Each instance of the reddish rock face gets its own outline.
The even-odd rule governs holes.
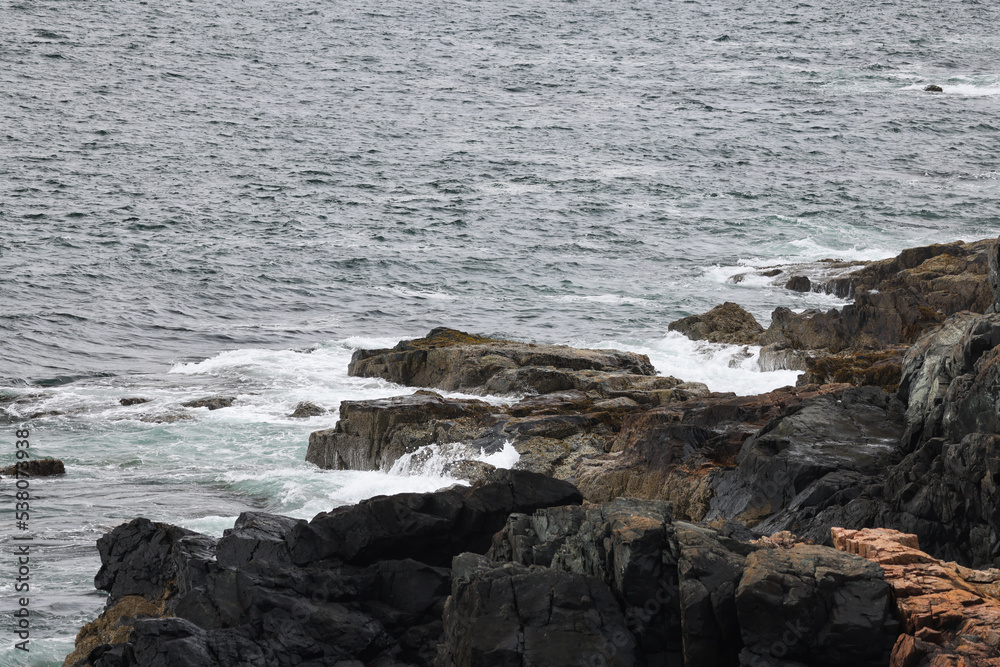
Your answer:
[[[897,641],[892,654],[891,667],[1000,667],[1000,570],[974,570],[938,560],[919,550],[916,536],[888,529],[851,530],[833,527],[832,538],[837,549],[862,556],[881,565],[885,573],[885,579],[892,586],[905,631]]]

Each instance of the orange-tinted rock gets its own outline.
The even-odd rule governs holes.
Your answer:
[[[905,631],[893,649],[891,667],[933,667],[956,666],[1000,667],[1000,570],[974,570],[952,563],[939,561],[919,550],[916,536],[888,529],[852,530],[834,527],[831,532],[835,548],[859,555],[882,565],[886,579],[892,586]]]

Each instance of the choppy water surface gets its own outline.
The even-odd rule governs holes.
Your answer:
[[[335,424],[336,412],[302,422],[286,417],[299,399],[335,408],[343,399],[393,395],[399,387],[345,376],[351,350],[422,334],[439,325],[540,342],[629,348],[649,354],[660,371],[747,393],[787,383],[795,376],[729,367],[730,351],[700,347],[665,331],[669,321],[728,300],[740,302],[765,323],[774,306],[831,307],[837,302],[819,294],[794,294],[756,281],[726,282],[747,267],[823,258],[876,259],[922,243],[989,237],[1000,233],[1000,33],[997,6],[986,2],[795,3],[689,2],[345,2],[92,3],[47,0],[0,4],[0,376],[8,402],[0,459],[12,459],[14,425],[29,424],[37,453],[66,460],[67,477],[37,481],[39,617],[30,661],[0,645],[0,664],[59,664],[80,624],[102,605],[90,584],[98,563],[92,544],[104,530],[138,514],[217,534],[250,506],[302,516],[381,492],[441,486],[441,477],[319,472],[302,462],[308,432]],[[185,413],[180,402],[219,392],[239,397],[234,409]],[[156,424],[141,418],[182,413],[191,419]],[[11,605],[10,573],[0,571],[0,590]],[[117,400],[134,394],[154,400],[124,408]]]

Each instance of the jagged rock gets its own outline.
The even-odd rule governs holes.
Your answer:
[[[49,458],[42,459],[31,459],[23,460],[16,464],[0,468],[0,477],[36,477],[66,474],[64,463],[61,460]]]
[[[971,570],[955,564],[940,561],[919,550],[917,536],[886,529],[853,530],[834,528],[832,536],[836,548],[859,555],[882,566],[887,581],[892,587],[896,604],[906,632],[899,637],[893,648],[890,665],[894,667],[930,667],[936,665],[1000,666],[1000,637],[997,632],[1000,622],[1000,570]]]
[[[138,518],[115,529],[98,540],[97,546],[102,565],[95,579],[95,588],[109,592],[108,605],[112,605],[125,596],[139,595],[149,600],[156,600],[174,592],[179,572],[187,570],[188,561],[208,558],[205,554],[214,552],[215,540],[189,530]]]
[[[464,487],[428,494],[402,494],[365,500],[355,506],[338,508],[318,515],[310,522],[300,522],[293,527],[287,539],[293,563],[307,563],[332,558],[355,564],[366,564],[382,559],[412,557],[429,564],[447,565],[453,556],[482,542],[481,552],[485,550],[493,533],[503,526],[511,512],[529,512],[548,506],[581,503],[582,498],[576,488],[567,482],[524,471],[496,470],[485,483],[469,489]]]
[[[629,631],[635,639],[637,648],[654,664],[661,664],[669,656],[679,657],[681,628],[676,565],[676,549],[670,517],[670,504],[657,501],[619,499],[605,504],[583,507],[559,507],[541,510],[531,516],[512,514],[502,531],[493,537],[493,546],[486,555],[496,562],[546,567],[596,578],[605,584],[620,602]]]
[[[781,370],[790,370],[807,371],[810,360],[829,354],[824,350],[805,350],[788,347],[788,343],[782,342],[763,346],[760,351],[757,364],[760,371],[767,372]]]
[[[797,275],[790,278],[785,285],[786,289],[799,292],[810,292],[812,288],[812,284],[810,280],[807,276]]]
[[[789,549],[762,549],[750,553],[735,596],[741,635],[745,646],[740,656],[741,665],[840,667],[847,665],[879,667],[886,664],[891,648],[898,634],[898,625],[891,602],[890,588],[880,567],[863,558],[818,545],[797,545]]]
[[[977,316],[970,313],[960,313],[948,319],[940,329],[925,336],[914,345],[904,358],[899,395],[907,404],[907,433],[904,444],[912,447],[918,440],[944,436],[956,442],[972,432],[994,433],[1000,431],[1000,418],[995,407],[1000,396],[1000,365],[996,362],[1000,352],[1000,314]]]
[[[403,455],[430,444],[473,440],[497,420],[491,417],[493,407],[482,401],[471,399],[447,399],[436,393],[428,391],[417,391],[414,395],[362,401],[342,401],[340,408],[340,420],[334,428],[314,432],[310,435],[306,461],[327,469],[372,470],[387,469]]]
[[[833,393],[839,395],[847,385],[788,387],[758,396],[713,395],[639,413],[629,416],[610,446],[610,453],[579,461],[574,480],[589,501],[600,502],[623,496],[669,500],[674,503],[675,516],[699,522],[706,516],[713,493],[713,481],[723,467],[734,465],[737,454],[746,440],[770,421],[807,399]]]
[[[684,664],[702,667],[726,667],[737,664],[743,643],[736,605],[736,591],[744,572],[747,556],[761,547],[721,536],[713,530],[677,522],[674,527],[679,550],[678,571],[680,605],[684,646]]]
[[[199,408],[204,407],[210,410],[215,410],[232,406],[235,401],[235,397],[211,397],[207,398],[194,400],[182,403],[182,407],[195,408]]]
[[[448,475],[455,478],[466,480],[473,484],[487,480],[491,474],[495,472],[497,468],[490,464],[482,461],[465,459],[446,464],[443,470],[444,474]]]
[[[924,89],[924,91],[929,92],[943,92],[943,88],[935,84],[928,84]]]
[[[765,331],[749,312],[732,302],[726,302],[703,314],[690,316],[670,323],[667,328],[672,331],[678,331],[693,340],[704,340],[714,343],[724,343],[738,345],[756,345],[760,335]]]
[[[380,377],[403,385],[433,387],[454,391],[479,391],[492,394],[545,393],[574,389],[573,373],[577,371],[597,371],[651,376],[656,373],[646,356],[614,350],[582,350],[564,346],[542,345],[490,339],[444,328],[433,329],[425,338],[399,342],[393,349],[357,350],[349,366],[349,375],[364,377]]]
[[[403,456],[433,444],[468,443],[470,459],[482,452],[493,454],[510,444],[521,454],[517,468],[569,479],[579,461],[605,453],[627,415],[653,406],[708,394],[707,386],[696,383],[683,383],[673,378],[617,375],[604,378],[602,391],[587,393],[576,389],[528,397],[506,408],[475,400],[445,398],[433,392],[422,390],[411,396],[342,403],[340,421],[335,428],[311,433],[306,460],[324,468],[343,469],[387,469]],[[595,394],[616,397],[595,401]]]
[[[911,344],[924,333],[934,328],[950,315],[965,310],[984,313],[995,301],[987,277],[989,256],[996,244],[994,239],[965,244],[961,242],[907,249],[894,258],[873,262],[826,286],[827,290],[842,296],[855,295],[855,303],[825,312],[810,310],[797,314],[780,307],[773,312],[771,326],[760,338],[760,344],[795,349],[827,349],[831,354],[847,350],[870,350],[898,344]]]
[[[119,400],[120,405],[125,406],[130,406],[150,402],[151,399],[139,397],[126,397]]]
[[[883,350],[868,352],[846,352],[838,354],[812,357],[806,359],[806,372],[799,377],[797,383],[807,384],[848,383],[857,386],[877,386],[889,393],[895,392],[901,380],[903,356],[909,348],[905,346],[892,346]]]
[[[484,552],[511,512],[532,512],[549,506],[580,503],[579,491],[566,482],[518,471],[494,471],[489,480],[472,488],[460,487],[434,493],[381,497],[318,515],[310,522],[261,513],[244,513],[220,541],[142,518],[120,526],[99,541],[102,566],[94,585],[110,592],[107,610],[87,632],[81,632],[72,664],[88,657],[94,666],[202,665],[208,667],[322,665],[370,664],[431,666],[444,628],[441,615],[452,584],[448,566],[455,555],[472,550]],[[581,607],[579,599],[566,609]]]
[[[302,401],[297,404],[295,410],[288,416],[291,418],[303,418],[301,419],[322,415],[328,412],[326,409],[308,401]]]
[[[902,432],[901,407],[892,402],[889,395],[873,387],[856,388],[850,387],[837,394],[832,393],[808,399],[768,424],[744,444],[737,458],[738,465],[734,471],[716,478],[709,520],[717,518],[735,519],[752,525],[786,508],[794,512],[827,501],[843,480],[831,484],[827,476],[854,473],[861,475],[875,475],[886,466]],[[790,527],[780,522],[768,528],[783,529]]]
[[[517,564],[498,565],[481,556],[465,553],[454,560],[452,592],[445,609],[445,632],[436,667],[469,667],[491,665],[543,665],[554,667],[573,667],[599,657],[602,664],[629,667],[634,664],[634,640],[626,628],[625,620],[607,586],[595,578],[553,569],[533,569]]]

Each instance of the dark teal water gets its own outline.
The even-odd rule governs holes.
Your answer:
[[[994,3],[914,0],[874,3],[716,2],[325,2],[104,3],[40,0],[0,4],[0,399],[0,462],[12,459],[14,426],[28,425],[38,454],[63,458],[69,474],[37,483],[38,508],[31,525],[39,540],[36,647],[29,659],[8,649],[11,629],[1,621],[0,665],[60,665],[80,624],[96,615],[104,600],[92,590],[97,536],[137,514],[217,534],[248,507],[304,516],[377,493],[436,487],[442,479],[368,473],[321,473],[302,461],[309,431],[334,425],[340,400],[392,395],[403,388],[346,377],[346,363],[355,347],[389,344],[440,325],[540,342],[623,347],[648,353],[661,371],[747,394],[795,380],[729,366],[729,352],[703,349],[665,331],[669,321],[727,300],[742,303],[764,322],[775,306],[830,307],[838,302],[821,294],[795,294],[761,280],[728,281],[748,268],[829,257],[876,260],[913,245],[1000,235],[1000,12]],[[186,410],[179,403],[216,392],[237,396],[236,407],[211,413]],[[299,400],[312,400],[335,411],[300,423],[287,417]],[[4,480],[0,550],[10,555],[11,488]],[[4,615],[14,595],[5,556],[0,561]],[[123,408],[118,399],[139,394],[151,402]],[[148,419],[179,414],[189,419],[156,424]]]

